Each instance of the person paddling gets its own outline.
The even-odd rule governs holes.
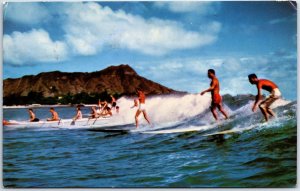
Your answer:
[[[218,118],[216,108],[218,108],[220,112],[224,115],[225,119],[228,119],[228,115],[227,114],[223,108],[222,103],[222,98],[219,93],[220,89],[220,85],[215,73],[216,72],[212,69],[209,69],[208,72],[208,78],[210,78],[211,79],[210,88],[207,89],[201,92],[200,94],[203,95],[207,92],[211,92],[212,99],[211,106],[211,111],[216,121],[218,120]]]
[[[80,107],[77,107],[77,112],[73,119],[73,121],[77,120],[78,119],[82,119],[82,113]]]
[[[91,119],[99,117],[98,116],[98,114],[95,106],[94,105],[91,109],[91,118],[90,116]]]
[[[113,95],[110,95],[111,99],[111,103],[112,109],[116,107],[117,103],[116,104],[116,100]]]
[[[139,101],[138,110],[136,112],[135,116],[136,128],[138,128],[138,118],[141,113],[143,113],[143,115],[145,119],[148,123],[150,125],[151,125],[150,121],[147,115],[145,107],[145,103],[146,97],[144,93],[139,89],[137,89],[136,92],[138,96],[138,103]],[[137,102],[135,99],[135,105],[133,106],[137,106]]]
[[[47,119],[47,121],[59,121],[60,120],[58,114],[54,109],[55,108],[50,108],[50,112],[52,115],[52,117]]]
[[[29,121],[32,122],[38,122],[39,120],[39,119],[35,117],[35,112],[34,114],[33,109],[29,108],[28,110],[30,118]]]
[[[257,108],[258,105],[264,117],[267,122],[269,118],[269,115],[275,117],[275,114],[270,107],[275,101],[281,97],[281,93],[277,85],[273,82],[269,80],[265,79],[258,79],[256,75],[257,74],[249,74],[248,77],[249,81],[252,85],[256,85],[258,92],[256,99],[252,108],[252,111],[255,112]],[[270,94],[266,99],[261,102],[260,101],[262,97],[261,92],[262,89],[267,91],[271,93]]]

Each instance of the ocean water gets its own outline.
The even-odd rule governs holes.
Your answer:
[[[230,105],[224,106],[232,118],[228,122],[223,122],[212,128],[201,130],[201,126],[213,123],[213,119],[208,109],[210,98],[193,95],[188,95],[181,97],[154,97],[147,100],[147,109],[155,130],[166,129],[184,128],[193,126],[199,127],[201,131],[194,132],[163,134],[144,134],[143,132],[151,130],[141,117],[141,131],[124,134],[96,132],[85,129],[43,128],[15,128],[3,127],[3,182],[5,187],[14,188],[42,188],[47,187],[56,188],[79,187],[185,187],[295,187],[297,162],[296,158],[297,140],[296,102],[291,102],[280,100],[274,103],[275,110],[278,116],[268,123],[261,123],[262,116],[260,112],[251,113],[251,102],[235,110],[231,110]],[[129,109],[133,104],[132,99],[122,98],[118,102],[121,108],[120,113],[114,120],[122,120],[126,123],[133,122],[136,109]],[[26,109],[4,109],[3,114],[4,119],[19,120],[25,120],[28,116]],[[75,108],[56,108],[62,118],[69,118],[74,115]],[[240,130],[236,133],[214,136],[203,136],[207,134],[229,129]],[[37,115],[42,119],[49,117],[48,108],[40,108],[35,110]],[[89,108],[83,108],[83,114],[89,113]]]

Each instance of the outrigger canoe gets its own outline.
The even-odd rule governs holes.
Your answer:
[[[62,119],[58,121],[40,121],[38,122],[20,121],[11,120],[7,121],[3,121],[3,125],[6,127],[15,128],[32,128],[36,127],[37,128],[48,127],[69,128],[81,128],[102,127],[107,127],[111,126],[124,125],[119,121],[111,121],[111,117],[101,117],[103,118],[91,119],[85,118],[74,121],[71,119]]]

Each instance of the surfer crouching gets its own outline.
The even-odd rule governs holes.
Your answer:
[[[136,128],[138,128],[138,118],[141,113],[143,113],[143,115],[145,119],[148,123],[150,125],[151,125],[150,121],[147,115],[145,107],[145,101],[146,97],[144,93],[139,89],[137,89],[136,92],[138,96],[138,100],[134,100],[134,106],[138,106],[138,110],[136,111],[135,120],[136,124]]]
[[[253,85],[256,85],[258,92],[255,102],[252,108],[252,111],[255,112],[258,105],[260,109],[265,118],[266,121],[268,121],[269,117],[269,115],[274,117],[276,116],[275,114],[270,107],[275,101],[281,97],[281,93],[279,90],[277,85],[273,82],[269,80],[263,79],[258,79],[256,75],[257,74],[252,74],[248,75],[249,82]],[[267,91],[271,93],[270,94],[266,99],[261,102],[260,101],[262,97],[261,95],[261,91],[262,89]]]
[[[211,106],[211,111],[216,121],[218,120],[217,111],[216,113],[216,109],[217,107],[222,114],[223,114],[226,119],[228,119],[228,118],[227,114],[223,108],[222,103],[222,98],[219,93],[220,89],[219,81],[218,80],[213,69],[209,69],[208,72],[208,78],[210,78],[211,79],[210,88],[207,89],[201,92],[200,94],[203,95],[207,92],[211,92],[212,99]]]

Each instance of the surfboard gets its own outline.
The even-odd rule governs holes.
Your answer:
[[[243,130],[239,130],[235,129],[236,130],[232,129],[231,130],[227,130],[213,133],[203,135],[203,136],[207,136],[220,135],[228,134],[241,132]]]
[[[210,125],[196,126],[184,128],[172,129],[163,130],[149,131],[145,131],[140,133],[149,134],[164,134],[179,133],[190,132],[194,132],[204,130],[208,130],[206,129],[212,128],[218,125],[215,124],[214,125]]]
[[[115,133],[129,133],[130,131],[130,129],[108,129],[98,128],[94,128],[92,129],[88,129],[88,131],[100,132]]]
[[[183,128],[169,129],[163,130],[159,130],[145,131],[139,133],[150,134],[166,134],[177,133],[194,132],[206,130],[220,126],[223,126],[233,121],[234,119],[235,118],[231,118],[227,120],[222,120],[216,123],[215,122],[211,124],[208,125],[194,126]]]
[[[254,124],[244,128],[233,129],[222,131],[217,132],[203,135],[204,136],[222,135],[235,133],[239,133],[251,130],[255,128],[261,128],[265,127],[269,125],[269,123],[265,122],[263,123]]]

